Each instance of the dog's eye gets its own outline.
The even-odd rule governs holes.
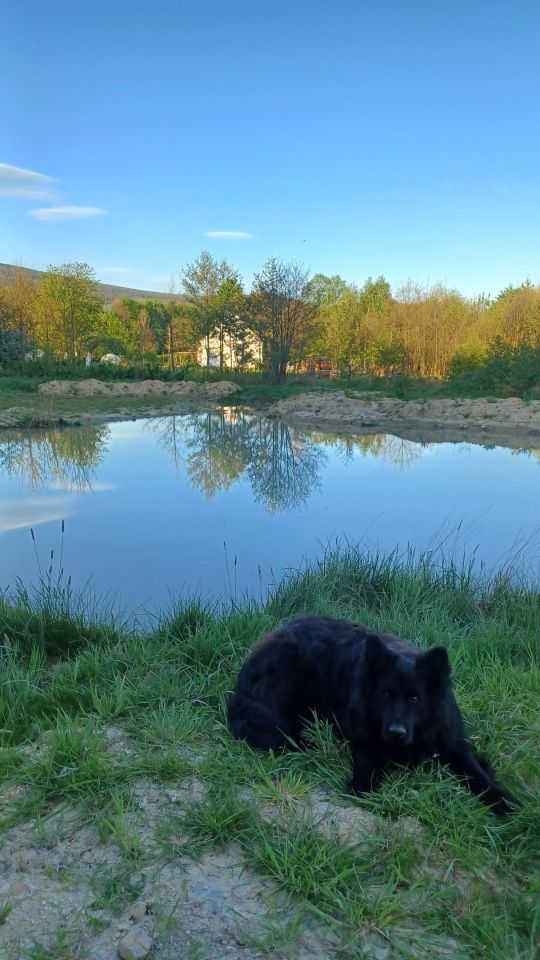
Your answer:
[[[420,698],[416,695],[413,695],[409,697],[410,702],[415,703],[419,702]]]
[[[389,690],[385,690],[382,694],[383,697],[387,698],[391,696],[391,692]]]

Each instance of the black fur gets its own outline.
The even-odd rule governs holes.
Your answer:
[[[498,784],[489,764],[474,753],[451,687],[450,666],[446,650],[439,646],[423,651],[404,640],[348,621],[316,616],[302,616],[286,624],[264,637],[243,664],[228,709],[228,722],[233,735],[255,747],[272,750],[302,744],[302,726],[314,713],[332,723],[337,732],[349,742],[353,761],[352,793],[360,795],[376,788],[386,767],[393,764],[415,766],[436,756],[467,783],[469,789],[500,816],[512,811],[517,801]]]

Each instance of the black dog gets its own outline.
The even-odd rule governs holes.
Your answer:
[[[450,683],[450,665],[445,647],[436,647],[423,652],[404,639],[375,631],[349,621],[305,615],[287,623],[262,639],[243,664],[228,709],[228,722],[233,735],[255,747],[272,750],[302,744],[302,725],[313,713],[331,722],[338,733],[350,743],[353,762],[352,792],[359,795],[376,788],[386,767],[393,764],[415,766],[436,756],[467,783],[469,788],[499,816],[510,812],[517,801],[499,786],[489,765],[473,753]]]

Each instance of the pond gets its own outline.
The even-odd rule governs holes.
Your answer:
[[[169,606],[172,595],[261,596],[288,569],[318,555],[337,538],[368,549],[427,548],[439,543],[447,556],[475,555],[477,562],[496,567],[517,552],[536,577],[540,570],[540,451],[444,443],[422,444],[389,435],[342,435],[295,427],[234,408],[216,412],[36,432],[12,432],[0,436],[0,588],[11,589],[19,577],[28,585],[49,569],[51,550],[54,579],[61,567],[78,591],[88,582],[97,594],[115,594],[126,610],[142,612]]]

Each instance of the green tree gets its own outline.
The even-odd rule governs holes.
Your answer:
[[[225,361],[225,353],[227,353],[231,366],[236,366],[237,353],[242,351],[245,355],[245,341],[243,323],[245,315],[245,296],[239,279],[235,276],[230,276],[221,283],[216,293],[214,311],[215,309],[214,329],[219,345],[219,362],[220,372],[223,372]],[[239,346],[244,349],[237,351],[237,339],[238,335],[240,340]],[[245,356],[242,358],[245,365]]]
[[[274,383],[283,383],[286,377],[288,363],[294,354],[300,354],[304,346],[315,333],[317,312],[315,304],[310,297],[308,283],[308,272],[299,264],[292,262],[287,263],[271,256],[266,262],[260,274],[255,275],[251,303],[251,308],[254,325],[263,343],[265,364]]]
[[[63,355],[72,363],[82,351],[85,342],[98,325],[102,309],[102,300],[97,291],[94,272],[88,264],[84,263],[65,263],[56,267],[49,267],[40,285],[38,296],[39,304],[38,331],[43,345],[49,353]]]
[[[309,281],[307,285],[308,294],[317,307],[337,302],[343,294],[347,288],[347,284],[338,274],[330,277],[323,274],[317,273]]]
[[[194,308],[196,327],[199,336],[206,340],[206,367],[210,366],[211,347],[210,343],[215,331],[218,318],[217,305],[218,292],[226,280],[235,280],[239,283],[239,275],[225,259],[220,261],[216,260],[208,251],[203,251],[194,262],[186,265],[180,273],[181,281],[186,296]]]
[[[0,335],[2,339],[4,359],[22,359],[25,353],[30,347],[36,332],[36,285],[22,269],[17,268],[6,284],[0,288]]]
[[[150,322],[149,311],[142,306],[138,313],[137,322],[138,344],[141,354],[151,353],[156,351],[157,343],[155,335]]]
[[[337,301],[326,303],[321,309],[320,313],[325,329],[325,347],[334,368],[350,377],[359,361],[360,347],[360,326],[362,315],[362,306],[359,290],[354,287],[346,287]]]
[[[534,346],[540,336],[540,288],[534,286],[530,281],[526,281],[517,288],[510,286],[501,291],[490,310],[495,335],[500,337],[516,350],[523,342]]]
[[[361,288],[351,285],[339,285],[334,283],[329,287],[330,295],[323,300],[319,313],[324,332],[323,345],[336,369],[350,377],[354,371],[360,369],[364,372],[372,372],[394,366],[400,356],[395,334],[390,323],[392,299],[389,283],[382,276],[374,280],[369,277]]]
[[[379,276],[375,281],[370,276],[359,291],[360,317],[358,334],[359,338],[360,359],[363,372],[374,372],[378,366],[382,352],[387,350],[392,344],[393,339],[389,321],[392,300],[390,285],[383,276]]]
[[[104,310],[100,316],[97,329],[94,332],[94,337],[90,336],[89,340],[114,339],[122,343],[122,347],[121,352],[129,354],[135,351],[135,341],[131,324],[129,321],[129,316],[122,300],[116,300],[112,302],[109,310]],[[112,350],[109,352],[118,352],[118,350]]]

